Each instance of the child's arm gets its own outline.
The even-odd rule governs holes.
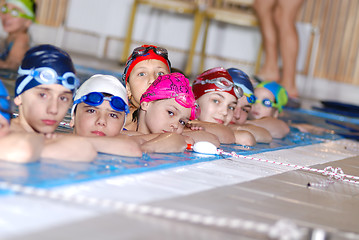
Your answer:
[[[220,145],[220,142],[218,137],[212,133],[201,130],[194,130],[186,129],[182,134],[186,136],[187,136],[191,137],[194,141],[196,144],[196,142],[205,141],[209,142],[213,144],[217,147],[221,146]]]
[[[184,152],[187,146],[187,144],[192,144],[193,146],[194,142],[191,138],[178,134],[174,133],[162,133],[164,134],[159,134],[156,136],[152,134],[148,135],[152,135],[152,139],[149,140],[142,144],[141,148],[143,152],[150,152],[167,153]],[[145,136],[147,135],[142,135]]]
[[[259,143],[268,143],[272,142],[272,137],[269,131],[266,129],[265,128],[250,124],[236,125],[238,124],[229,124],[231,125],[227,125],[233,130],[244,130],[249,132],[255,137],[255,141]]]
[[[256,143],[255,137],[249,132],[244,130],[234,130],[235,139],[235,143],[238,144],[248,146],[254,146]]]
[[[251,124],[262,127],[268,130],[271,134],[273,138],[284,138],[290,131],[290,129],[288,125],[283,121],[279,119],[271,117],[265,117],[263,118],[254,120],[250,120],[245,123]]]
[[[21,133],[10,133],[0,139],[0,159],[11,162],[21,163],[25,163],[37,161],[40,157],[44,142],[44,137],[41,135],[33,133]]]
[[[41,155],[42,158],[47,158],[59,160],[70,161],[79,161],[88,162],[93,160],[97,157],[97,152],[91,143],[86,138],[70,134],[53,134],[47,138]]]
[[[25,55],[26,52],[29,48],[29,35],[26,33],[20,33],[16,38],[14,41],[13,45],[5,61],[1,60],[0,61],[0,68],[17,70],[17,69],[20,65],[22,60]]]
[[[195,124],[198,126],[202,127],[203,130],[213,134],[217,136],[220,142],[221,143],[226,144],[230,144],[235,143],[235,136],[232,130],[228,127],[221,124],[220,124],[205,122],[198,121],[194,120],[196,121],[191,121],[190,124]]]
[[[141,157],[142,155],[142,151],[140,145],[141,140],[136,138],[121,134],[121,135],[114,137],[88,137],[87,139],[93,146],[97,152],[101,152],[104,153],[124,156],[137,157]]]

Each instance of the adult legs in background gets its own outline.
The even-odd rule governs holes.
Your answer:
[[[259,19],[262,36],[265,55],[265,59],[258,76],[265,80],[274,81],[278,81],[287,90],[290,97],[294,98],[298,97],[298,92],[295,81],[296,70],[296,66],[299,44],[298,36],[295,24],[296,16],[303,0],[255,0],[254,7]],[[282,74],[280,74],[278,63],[278,49],[282,60]]]
[[[278,62],[278,41],[277,26],[275,25],[274,14],[275,8],[278,0],[256,0],[253,6],[255,10],[260,23],[260,30],[261,32],[265,58],[264,62],[257,76],[264,80],[279,81],[280,77]]]

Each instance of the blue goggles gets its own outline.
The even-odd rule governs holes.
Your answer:
[[[246,96],[248,103],[253,104],[256,102],[256,98],[255,95],[251,94],[243,93],[244,96]]]
[[[73,105],[83,102],[91,106],[98,106],[102,104],[104,100],[110,101],[109,102],[111,107],[116,111],[124,111],[127,115],[129,112],[129,108],[128,106],[122,98],[115,96],[109,97],[105,97],[102,93],[98,92],[93,92],[81,97],[81,98],[74,101]]]
[[[48,67],[43,67],[32,69],[27,70],[23,69],[20,67],[18,71],[19,76],[20,75],[27,75],[27,76],[19,85],[16,90],[17,94],[20,94],[26,86],[28,84],[29,84],[32,79],[34,79],[41,84],[56,84],[58,83],[70,90],[75,90],[80,85],[80,81],[79,80],[73,72],[67,72],[62,75],[64,76],[58,76],[57,72],[53,69]]]
[[[256,103],[260,102],[263,106],[271,108],[272,107],[277,108],[278,106],[278,105],[269,99],[266,98],[261,101],[257,99],[256,101],[255,99],[255,103]]]

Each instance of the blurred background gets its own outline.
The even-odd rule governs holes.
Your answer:
[[[190,79],[203,70],[217,66],[241,68],[250,75],[255,73],[260,63],[261,47],[261,38],[255,16],[251,8],[252,0],[183,0],[179,1],[170,0],[38,0],[37,23],[30,28],[33,44],[50,43],[68,50],[77,65],[122,73],[124,56],[128,56],[135,47],[144,44],[152,44],[167,48],[173,66],[186,72]],[[300,51],[297,63],[297,83],[301,97],[311,99],[332,100],[355,104],[359,103],[359,32],[357,28],[359,21],[359,1],[345,0],[305,0],[297,19],[297,25],[300,41]],[[206,41],[202,69],[201,66],[201,53],[204,40]],[[138,7],[133,12],[134,19],[132,28],[129,23],[134,4]],[[132,29],[131,39],[127,39],[127,54],[125,45],[128,29]],[[6,34],[0,27],[0,37],[4,38]],[[208,32],[204,30],[208,21]]]

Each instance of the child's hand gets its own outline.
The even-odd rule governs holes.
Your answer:
[[[204,130],[204,127],[203,127],[198,124],[194,123],[188,123],[187,122],[186,127],[189,128],[193,131]]]
[[[310,133],[316,135],[320,135],[326,133],[332,133],[333,135],[334,131],[333,130],[327,129],[320,127],[308,124],[291,124],[291,126],[296,128],[300,131],[304,133]]]
[[[45,138],[45,139],[49,140],[56,139],[58,136],[58,134],[54,133],[46,133],[44,134]]]

